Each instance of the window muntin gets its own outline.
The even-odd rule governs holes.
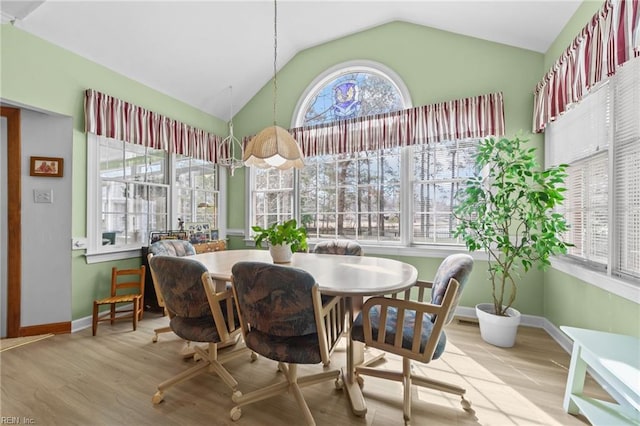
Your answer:
[[[255,183],[250,193],[253,216],[251,226],[256,225],[266,228],[276,222],[283,222],[294,217],[294,173],[292,169],[282,171],[275,169],[262,169],[253,167],[251,170],[251,180]]]
[[[474,139],[465,140],[449,141],[433,144],[417,145],[411,148],[413,168],[412,183],[413,204],[412,239],[414,243],[441,244],[462,244],[460,240],[452,235],[456,225],[456,221],[452,213],[455,203],[455,195],[465,180],[479,172],[474,169],[474,156],[477,151],[478,140]]]
[[[607,275],[628,279],[635,283],[640,282],[640,195],[640,119],[640,58],[636,58],[624,64],[616,74],[592,90],[590,94],[548,126],[545,135],[547,162],[552,165],[562,162],[568,163],[565,201],[561,211],[567,217],[570,227],[565,239],[576,245],[569,252],[568,256],[579,261],[591,269],[606,270]]]
[[[135,249],[148,244],[151,231],[164,231],[177,228],[178,218],[188,221],[209,222],[214,230],[220,226],[219,209],[219,176],[217,166],[213,163],[180,155],[170,155],[165,151],[95,135],[88,134],[89,173],[95,175],[88,177],[89,193],[88,199],[89,254]]]
[[[343,238],[374,241],[400,241],[399,221],[400,209],[400,149],[347,154],[309,158],[300,174],[300,212],[301,220],[311,238]]]
[[[167,156],[165,152],[106,138],[99,138],[99,164],[101,205],[100,212],[101,221],[100,225],[101,245],[125,246],[140,245],[148,240],[149,233],[159,227],[166,229],[168,217],[168,189]]]

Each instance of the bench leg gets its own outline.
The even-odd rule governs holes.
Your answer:
[[[575,403],[571,400],[571,396],[575,394],[579,395],[583,393],[587,366],[585,361],[581,357],[582,346],[574,342],[573,347],[572,354],[566,387],[563,403],[563,407],[566,412],[573,414],[578,414],[579,409]]]

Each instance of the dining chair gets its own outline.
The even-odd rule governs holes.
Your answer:
[[[329,254],[344,255],[363,256],[363,250],[361,245],[354,241],[350,240],[343,240],[335,239],[337,240],[323,241],[319,242],[315,245],[314,249],[314,253],[319,254]]]
[[[131,319],[134,332],[137,328],[138,321],[142,319],[144,307],[144,286],[146,269],[143,264],[139,269],[120,269],[112,267],[110,295],[106,297],[94,300],[93,306],[92,325],[92,335],[96,336],[98,323],[108,321],[112,324],[117,320]],[[101,313],[99,311],[101,305],[109,305],[109,312]],[[123,304],[127,304],[124,308],[116,309]],[[130,303],[132,307],[130,309],[127,307]]]
[[[284,373],[286,380],[265,387],[244,395],[233,394],[232,399],[236,404],[230,412],[231,419],[235,421],[241,417],[243,406],[288,392],[293,394],[309,425],[314,425],[315,421],[301,391],[302,387],[333,379],[337,388],[343,387],[339,370],[326,371],[298,378],[298,364],[328,364],[331,347],[337,342],[339,335],[330,331],[336,321],[344,323],[344,318],[336,318],[335,309],[341,298],[336,296],[322,298],[318,285],[312,275],[300,269],[259,262],[238,262],[232,268],[232,286],[246,346],[263,357],[277,361],[279,370]]]
[[[222,364],[248,352],[245,346],[219,353],[219,349],[233,346],[238,342],[241,332],[239,321],[234,308],[233,294],[230,288],[216,289],[205,266],[197,260],[180,257],[159,255],[151,257],[149,263],[163,298],[166,308],[173,314],[170,319],[170,327],[178,336],[188,341],[208,343],[206,350],[194,345],[194,350],[200,358],[196,365],[159,384],[151,401],[156,405],[164,399],[164,394],[167,389],[198,375],[209,372],[216,373],[233,392],[237,392],[238,383]]]
[[[369,365],[356,366],[355,371],[359,383],[363,385],[362,374],[402,382],[403,386],[403,412],[405,423],[409,424],[411,413],[411,389],[413,384],[461,396],[461,405],[465,411],[472,412],[471,403],[464,397],[466,390],[459,386],[419,375],[412,370],[411,361],[417,361],[427,364],[443,355],[447,339],[443,327],[452,321],[459,299],[473,266],[473,258],[466,254],[455,254],[447,257],[440,265],[432,282],[419,281],[410,289],[388,297],[372,297],[364,303],[362,312],[358,315],[351,329],[351,338],[367,345],[402,357],[402,372],[374,368]]]
[[[189,241],[176,239],[168,239],[154,242],[149,246],[147,258],[149,259],[153,256],[157,255],[176,256],[176,257],[187,256],[196,254],[195,249]],[[153,271],[151,269],[151,275],[158,305],[159,307],[163,308],[164,315],[171,317],[172,315],[166,308],[164,300],[156,282]],[[154,329],[154,334],[152,341],[156,344],[160,333],[172,332],[171,328],[168,326],[161,327]],[[184,356],[190,356],[194,353],[188,341],[182,351]]]

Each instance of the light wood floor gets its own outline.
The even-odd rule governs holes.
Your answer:
[[[158,344],[151,342],[153,328],[164,325],[169,319],[146,313],[137,331],[133,333],[129,322],[100,325],[97,336],[92,338],[90,329],[68,335],[59,335],[0,353],[1,392],[0,399],[0,416],[19,416],[22,425],[27,419],[38,425],[298,425],[303,421],[292,395],[284,395],[244,407],[242,418],[235,423],[230,420],[229,411],[233,406],[228,389],[216,375],[203,375],[168,390],[162,403],[154,406],[150,401],[159,382],[189,367],[194,361],[185,361],[177,354],[183,343],[173,334],[161,334]],[[481,342],[477,326],[453,322],[447,331],[449,341],[445,354],[429,365],[418,364],[414,367],[432,376],[464,385],[476,415],[471,415],[462,410],[457,397],[421,388],[414,388],[412,425],[586,425],[586,420],[562,412],[562,399],[570,357],[543,330],[521,327],[515,347],[510,349],[497,348]],[[357,417],[352,414],[345,394],[330,381],[306,388],[303,392],[318,425],[403,425],[401,384],[366,376],[363,390],[368,406],[367,417]],[[227,367],[240,383],[240,390],[247,392],[280,377],[274,362],[261,358],[251,364],[247,355],[228,363]],[[606,395],[594,381],[589,380],[586,388],[592,396]],[[400,368],[400,359],[388,354],[383,368]],[[345,351],[336,351],[332,359],[332,366],[343,366]],[[304,366],[299,373],[320,370],[321,366]]]

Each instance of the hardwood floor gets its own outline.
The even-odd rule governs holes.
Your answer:
[[[161,334],[158,343],[152,343],[153,328],[166,324],[168,319],[146,312],[135,333],[126,322],[101,325],[97,337],[92,337],[90,328],[73,334],[58,335],[0,353],[0,416],[19,417],[22,425],[31,420],[38,425],[291,425],[301,425],[302,417],[292,395],[284,395],[245,407],[240,421],[232,422],[228,416],[232,405],[229,389],[214,375],[202,375],[168,390],[162,403],[156,406],[151,403],[157,384],[193,365],[194,360],[183,360],[179,354],[183,342],[171,333]],[[543,330],[521,327],[515,347],[508,350],[482,343],[477,326],[454,322],[446,329],[449,340],[445,354],[429,365],[415,364],[415,368],[433,377],[464,385],[476,415],[466,413],[455,396],[421,388],[413,388],[412,425],[585,425],[586,420],[562,412],[562,399],[570,357]],[[363,390],[368,408],[366,417],[357,417],[352,414],[344,391],[335,389],[331,381],[305,388],[303,392],[318,425],[403,425],[401,384],[366,376]],[[240,384],[240,391],[247,392],[280,377],[274,362],[261,358],[251,364],[248,355],[225,364]],[[588,380],[586,388],[592,396],[607,396],[593,380]],[[400,369],[401,363],[398,357],[389,354],[382,367]],[[345,353],[340,349],[333,354],[332,367],[344,365]],[[319,366],[301,366],[299,374],[323,368]]]

